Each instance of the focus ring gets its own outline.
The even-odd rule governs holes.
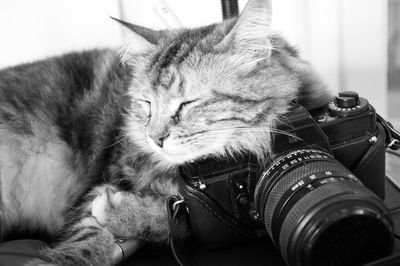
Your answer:
[[[264,208],[264,206],[260,206],[264,211],[264,219],[266,228],[269,234],[272,235],[271,228],[272,216],[279,201],[287,190],[303,177],[307,175],[319,172],[330,170],[342,170],[348,172],[346,168],[340,164],[329,162],[314,161],[308,164],[303,165],[296,168],[291,171],[284,176],[279,176],[279,180],[271,190],[267,199],[262,199],[266,204]]]
[[[331,162],[336,160],[332,156],[322,151],[313,149],[301,149],[299,150],[291,151],[284,155],[277,158],[266,171],[264,171],[259,180],[255,189],[254,201],[257,209],[261,211],[260,213],[262,218],[264,216],[263,212],[264,208],[265,199],[269,197],[271,190],[275,187],[281,176],[284,176],[288,173],[302,165],[310,163],[315,161],[317,162],[326,161]]]

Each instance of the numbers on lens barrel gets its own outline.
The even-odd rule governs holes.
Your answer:
[[[292,192],[293,191],[303,186],[305,183],[303,180],[300,180],[300,181],[295,184],[295,185],[291,187]]]

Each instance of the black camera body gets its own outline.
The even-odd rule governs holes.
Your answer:
[[[393,248],[393,227],[390,215],[383,203],[385,184],[385,162],[386,136],[384,128],[377,120],[376,110],[355,92],[342,92],[331,102],[322,108],[309,111],[296,104],[277,128],[280,133],[273,136],[273,155],[269,162],[263,164],[252,154],[242,155],[225,159],[206,158],[184,166],[181,170],[182,179],[181,192],[188,207],[191,230],[197,243],[203,248],[212,249],[248,240],[265,235],[269,235],[289,265],[327,265],[333,261],[333,265],[355,265],[390,254]],[[349,259],[349,251],[354,258]]]

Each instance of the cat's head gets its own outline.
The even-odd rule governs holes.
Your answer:
[[[325,90],[307,63],[299,59],[295,50],[290,47],[284,39],[273,33],[270,27],[271,16],[270,0],[250,0],[238,19],[228,20],[218,25],[213,25],[196,29],[186,29],[156,32],[142,27],[130,25],[133,31],[131,39],[122,49],[121,58],[132,69],[129,95],[131,102],[126,133],[130,140],[144,151],[160,161],[171,165],[175,165],[209,155],[223,156],[230,153],[250,151],[262,158],[270,152],[270,138],[276,124],[287,111],[293,100],[302,100],[306,104],[325,103]],[[320,97],[323,101],[314,101]]]

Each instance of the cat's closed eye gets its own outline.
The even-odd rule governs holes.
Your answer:
[[[181,118],[181,113],[184,107],[185,107],[199,100],[200,99],[195,99],[193,100],[185,101],[180,104],[177,111],[176,112],[172,117],[173,120],[175,124],[177,124]]]
[[[195,102],[199,100],[200,99],[193,99],[195,100],[186,101],[182,102],[179,106],[177,113],[181,112],[184,107],[189,105],[190,104]]]
[[[143,99],[137,99],[135,100],[139,103],[147,117],[150,118],[151,116],[151,102],[149,100]]]

